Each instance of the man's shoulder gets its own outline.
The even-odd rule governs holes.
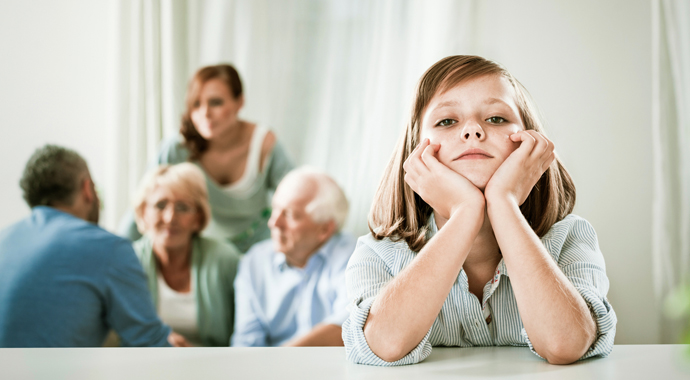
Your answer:
[[[11,235],[4,235],[0,240],[0,252],[8,258],[12,263],[31,263],[37,267],[58,269],[87,276],[89,278],[101,280],[106,272],[115,271],[125,271],[133,266],[137,261],[130,242],[107,231],[96,225],[65,213],[47,211],[32,214],[30,218],[12,226],[8,231]],[[55,268],[55,263],[60,263],[63,269]]]
[[[273,247],[272,239],[267,239],[254,244],[241,258],[239,263],[237,276],[242,278],[246,281],[250,282],[254,288],[261,287],[263,283],[272,279],[278,279],[273,275],[276,275],[274,268],[275,259],[277,254]]]
[[[109,232],[95,224],[58,210],[47,207],[36,207],[29,216],[19,221],[0,232],[0,236],[9,238],[30,239],[37,241],[43,241],[47,240],[54,241],[56,245],[64,245],[87,246],[94,245],[98,246],[99,250],[118,249],[123,245],[131,247],[131,243],[125,239]]]
[[[78,244],[97,246],[100,250],[105,251],[111,250],[112,251],[120,250],[123,248],[132,249],[132,243],[128,240],[122,237],[116,235],[95,224],[84,221],[83,225],[66,232],[71,234],[71,242]]]
[[[112,233],[108,231],[96,224],[74,217],[69,216],[52,221],[56,227],[49,236],[56,241],[57,244],[63,247],[68,247],[78,254],[85,254],[99,256],[106,260],[110,261],[117,260],[122,257],[122,253],[133,254],[132,243],[128,240]]]
[[[346,250],[350,248],[354,248],[357,242],[357,238],[355,238],[352,234],[342,231],[331,237],[331,240],[334,240],[335,248],[340,249],[344,249]]]
[[[349,260],[350,257],[354,251],[357,243],[357,239],[349,233],[345,232],[339,232],[330,238],[328,244],[332,246],[329,256],[330,260],[336,263]]]
[[[243,262],[262,262],[266,260],[272,259],[276,253],[273,244],[272,240],[269,238],[254,244],[247,252],[242,259]]]
[[[17,221],[6,227],[0,230],[0,242],[6,240],[11,239],[18,236],[23,230],[27,229],[29,222],[30,216],[20,219],[22,220]]]

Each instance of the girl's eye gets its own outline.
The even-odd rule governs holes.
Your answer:
[[[485,120],[488,122],[492,124],[501,124],[506,122],[507,121],[503,118],[498,116],[494,116],[487,119]]]
[[[437,123],[437,126],[449,126],[456,123],[456,121],[451,119],[444,119]]]
[[[194,109],[199,108],[200,104],[200,102],[199,101],[195,101],[193,104],[193,107]]]
[[[208,102],[209,106],[219,106],[223,104],[223,100],[222,99],[214,98],[215,99],[210,99]]]

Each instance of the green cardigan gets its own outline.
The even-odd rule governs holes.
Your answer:
[[[229,346],[234,324],[234,291],[233,284],[237,269],[240,256],[238,250],[232,245],[204,237],[192,237],[191,278],[194,285],[198,314],[197,322],[199,337],[205,346]],[[140,261],[147,276],[148,285],[154,304],[158,305],[158,296],[157,267],[151,239],[145,236],[133,243],[134,249]]]

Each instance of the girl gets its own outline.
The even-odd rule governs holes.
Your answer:
[[[411,120],[388,166],[373,203],[370,218],[371,234],[361,238],[347,268],[348,295],[353,303],[350,317],[342,327],[348,360],[375,365],[396,365],[416,363],[426,358],[434,345],[462,347],[496,345],[526,346],[551,363],[564,364],[594,356],[606,356],[612,349],[617,317],[606,299],[608,288],[605,266],[592,225],[571,213],[575,202],[575,189],[570,176],[556,156],[552,142],[544,136],[540,120],[523,87],[509,72],[496,63],[477,56],[450,56],[436,63],[422,76],[417,89]]]

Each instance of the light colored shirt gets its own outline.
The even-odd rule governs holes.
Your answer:
[[[348,302],[345,284],[345,269],[355,246],[355,239],[348,234],[338,233],[331,237],[328,242],[309,258],[304,268],[299,268],[288,265],[284,254],[274,251],[273,244],[270,239],[257,244],[242,258],[235,283],[236,295],[236,322],[231,346],[279,346],[312,330],[315,325],[321,323],[341,325],[349,314],[346,308]]]
[[[193,281],[190,283],[190,292],[179,292],[171,288],[159,272],[157,276],[158,284],[158,314],[163,322],[172,328],[176,332],[180,334],[190,343],[194,345],[202,345],[198,332],[198,312],[196,294]]]
[[[510,281],[508,269],[502,259],[496,268],[494,277],[484,286],[482,301],[469,291],[467,275],[464,270],[460,270],[458,277],[431,328],[415,348],[404,357],[394,362],[386,362],[373,353],[367,343],[362,330],[371,306],[382,288],[414,260],[416,253],[403,241],[394,242],[389,239],[377,240],[370,234],[360,238],[348,266],[346,275],[351,314],[342,327],[347,358],[352,362],[373,365],[388,366],[418,363],[428,357],[433,346],[527,346],[536,354],[524,328]],[[553,226],[541,240],[549,253],[586,302],[597,325],[597,338],[581,359],[597,356],[606,356],[611,352],[615,335],[616,315],[606,298],[609,282],[605,272],[605,265],[593,227],[586,220],[571,214]],[[430,223],[430,238],[438,231],[432,216]]]

